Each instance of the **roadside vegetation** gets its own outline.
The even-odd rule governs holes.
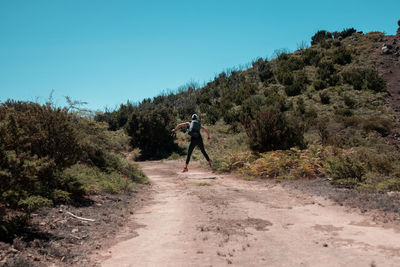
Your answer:
[[[295,52],[277,51],[275,58],[269,60],[263,58],[255,59],[247,69],[233,69],[222,72],[200,89],[192,83],[176,92],[165,93],[152,99],[148,99],[136,104],[129,103],[121,105],[119,109],[98,115],[95,120],[108,122],[112,130],[127,129],[137,150],[139,159],[171,157],[178,158],[184,154],[188,138],[183,129],[174,135],[168,131],[178,122],[189,120],[192,113],[198,113],[202,122],[212,131],[212,141],[206,145],[212,157],[216,170],[221,172],[236,171],[250,179],[254,177],[281,179],[313,178],[324,177],[329,179],[333,186],[349,188],[365,192],[400,191],[400,153],[388,140],[397,134],[397,128],[392,109],[384,102],[389,95],[386,89],[386,82],[379,74],[371,56],[373,51],[384,43],[385,35],[379,32],[362,33],[350,28],[339,32],[318,31],[312,38],[310,47],[303,46]],[[156,132],[161,139],[157,143],[151,132]],[[193,158],[202,159],[201,155],[196,149]],[[157,152],[152,146],[162,149]]]
[[[67,204],[80,205],[88,195],[107,193],[127,193],[134,189],[136,183],[147,183],[146,177],[135,164],[127,161],[122,153],[128,149],[129,138],[122,130],[116,131],[108,131],[108,123],[96,122],[73,108],[63,108],[55,107],[50,103],[42,105],[30,102],[18,102],[10,100],[0,104],[0,180],[0,208],[1,212],[0,225],[0,241],[11,241],[29,219],[31,213],[46,206],[61,204]]]

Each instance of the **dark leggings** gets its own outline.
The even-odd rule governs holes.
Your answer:
[[[186,164],[189,164],[190,158],[193,151],[196,146],[197,145],[200,149],[202,153],[208,162],[209,161],[210,161],[209,157],[206,152],[204,148],[204,146],[203,141],[201,136],[199,137],[191,137],[191,139],[190,143],[186,160]]]

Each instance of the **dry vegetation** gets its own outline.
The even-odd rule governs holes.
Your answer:
[[[68,210],[73,210],[79,206],[93,206],[94,202],[91,197],[109,194],[123,194],[128,195],[135,190],[137,183],[148,183],[144,174],[138,169],[137,165],[127,161],[122,153],[128,146],[129,137],[122,131],[110,132],[106,123],[97,122],[81,114],[70,108],[58,108],[49,103],[42,105],[30,102],[22,102],[8,101],[0,105],[0,177],[2,181],[0,188],[0,246],[4,248],[0,254],[0,261],[8,266],[14,266],[16,260],[20,261],[20,266],[30,264],[26,258],[28,249],[33,256],[41,261],[45,258],[53,258],[64,259],[68,262],[74,262],[76,258],[71,251],[55,241],[61,235],[66,235],[62,227],[46,229],[42,221],[51,220],[46,214],[39,215],[35,213],[46,207],[52,207],[62,205],[69,205]],[[56,243],[60,246],[60,253],[50,248]],[[111,201],[107,204],[112,205]]]
[[[252,68],[232,74],[228,80],[231,85],[235,79],[246,83],[258,73],[260,79],[252,84],[257,88],[229,108],[225,108],[223,118],[209,126],[213,139],[206,147],[212,156],[217,171],[237,171],[248,177],[284,179],[327,177],[332,185],[356,190],[362,192],[383,192],[400,190],[399,151],[387,140],[398,134],[393,110],[385,103],[388,96],[385,83],[376,70],[375,61],[370,55],[382,41],[384,34],[376,32],[364,34],[355,32],[341,40],[330,38],[322,39],[311,47],[291,54],[282,53],[272,61],[262,60],[255,61]],[[264,123],[269,120],[256,117],[254,107],[260,107],[266,103],[279,106],[287,116],[301,122],[296,128],[303,133],[307,148],[302,147],[300,141],[290,149],[269,148],[260,141],[261,149],[253,144],[259,140],[253,137],[261,129],[260,135],[265,136],[275,126]],[[243,121],[243,116],[252,116],[260,123],[246,132],[247,125]],[[212,82],[199,90],[200,95],[210,91],[214,84],[222,84],[221,75]],[[187,141],[184,133],[179,133],[178,142],[181,146]],[[250,106],[254,109],[246,115],[246,105],[247,101],[253,101]],[[194,152],[194,159],[202,159],[200,152]],[[207,111],[203,116],[204,120],[211,122]],[[266,142],[276,142],[276,138],[268,137]],[[257,101],[251,100],[253,96],[258,97]]]

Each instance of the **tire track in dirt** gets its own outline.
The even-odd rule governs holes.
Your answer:
[[[245,181],[230,175],[221,175],[196,167],[190,169],[188,173],[180,174],[180,168],[183,164],[179,161],[145,162],[140,164],[152,182],[152,200],[132,215],[125,231],[121,232],[118,238],[120,242],[95,256],[95,261],[102,266],[223,266],[227,265],[244,266],[371,266],[397,266],[400,261],[400,229],[399,225],[389,227],[372,221],[368,215],[352,212],[321,197],[310,196],[294,189],[285,188],[270,181]],[[137,233],[135,237],[126,239],[126,233],[133,232]]]

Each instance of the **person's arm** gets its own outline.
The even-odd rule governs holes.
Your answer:
[[[201,130],[202,128],[206,133],[208,137],[206,138],[209,139],[210,139],[210,136],[208,131],[205,127],[201,126]]]
[[[185,123],[178,124],[173,130],[172,128],[172,132],[174,132],[180,128],[186,126],[190,126],[190,123],[189,122],[185,122]]]

